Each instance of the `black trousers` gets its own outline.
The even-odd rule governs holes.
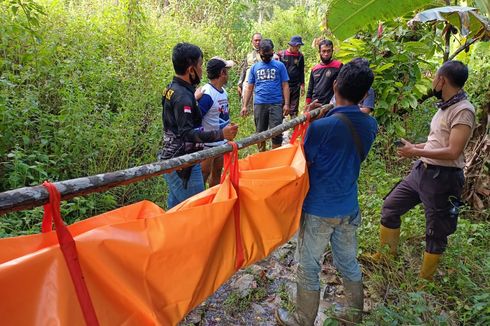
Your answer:
[[[300,93],[300,89],[301,91],[300,85],[296,85],[298,86],[290,86],[290,109],[289,114],[292,118],[297,116],[298,114],[299,107]]]
[[[401,216],[416,205],[422,203],[425,209],[426,227],[426,251],[435,254],[443,254],[447,245],[447,237],[451,234],[455,232],[457,225],[457,213],[464,182],[464,175],[462,169],[429,165],[427,165],[420,160],[416,161],[409,175],[396,186],[388,195],[385,199],[382,209],[381,225],[393,229],[401,227]]]

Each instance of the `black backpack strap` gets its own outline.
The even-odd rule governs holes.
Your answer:
[[[340,120],[346,125],[347,125],[351,133],[352,138],[356,146],[357,151],[359,156],[361,160],[361,162],[365,160],[366,156],[364,152],[363,146],[360,137],[352,123],[352,122],[345,114],[341,113],[336,113],[332,115],[336,117]]]

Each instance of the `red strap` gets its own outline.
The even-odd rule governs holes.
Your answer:
[[[304,114],[306,117],[306,121],[308,124],[309,125],[311,119],[311,115],[310,112],[305,112]]]
[[[49,204],[45,204],[47,205],[44,205],[44,212],[41,229],[42,233],[46,233],[52,231],[52,212],[51,207]]]
[[[299,137],[301,137],[301,143],[304,144],[304,140],[306,135],[306,132],[310,124],[310,122],[311,116],[309,112],[305,112],[304,114],[306,117],[306,121],[301,124],[297,125],[294,130],[290,140],[290,144],[294,144]]]
[[[59,192],[54,185],[46,181],[42,185],[47,188],[49,195],[49,203],[44,206],[44,215],[42,227],[43,232],[47,232],[47,230],[52,228],[51,223],[54,220],[57,235],[60,248],[63,253],[73,283],[75,288],[78,299],[85,321],[86,325],[92,326],[99,325],[91,299],[84,279],[79,261],[75,242],[72,236],[63,222],[60,212],[60,203],[61,197]]]
[[[237,193],[237,197],[239,197],[239,175],[238,152],[238,145],[234,142],[227,142],[233,146],[233,151],[225,154],[224,159],[224,167],[223,172],[221,176],[221,183],[223,183],[226,177],[226,173],[230,173],[230,180]],[[233,208],[234,214],[235,229],[236,245],[236,258],[235,265],[236,271],[243,266],[244,260],[244,254],[240,223],[240,209],[239,200],[237,200]]]

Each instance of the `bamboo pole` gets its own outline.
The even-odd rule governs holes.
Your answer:
[[[102,192],[114,187],[133,183],[193,165],[205,159],[222,155],[233,150],[232,145],[225,144],[220,146],[185,155],[167,160],[157,162],[122,170],[58,182],[53,183],[61,194],[61,199],[64,200],[79,196],[97,192]],[[0,215],[10,212],[28,209],[46,204],[48,201],[49,194],[45,187],[41,185],[32,187],[25,187],[0,193]],[[287,130],[307,120],[306,115],[302,115],[287,122],[266,131],[252,135],[236,142],[239,150],[240,149],[262,142]],[[310,112],[311,118],[315,118],[323,111],[331,109],[333,105],[324,105]]]

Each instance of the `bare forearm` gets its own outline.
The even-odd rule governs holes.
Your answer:
[[[470,136],[471,136],[471,127],[466,125],[457,125],[451,129],[448,145],[445,147],[440,148],[426,149],[426,144],[412,144],[402,138],[404,145],[398,149],[398,154],[403,157],[411,157],[418,156],[432,159],[449,160],[455,160],[462,154]]]
[[[253,90],[254,87],[253,84],[247,84],[245,88],[244,89],[243,102],[243,106],[247,107],[249,103]]]
[[[290,92],[288,83],[284,83],[282,89],[283,87],[283,91],[284,105],[289,105],[290,103]]]
[[[450,147],[441,148],[435,149],[427,149],[416,147],[413,150],[414,155],[418,156],[432,159],[447,160],[454,160],[458,158],[461,154],[461,152],[453,149]]]

